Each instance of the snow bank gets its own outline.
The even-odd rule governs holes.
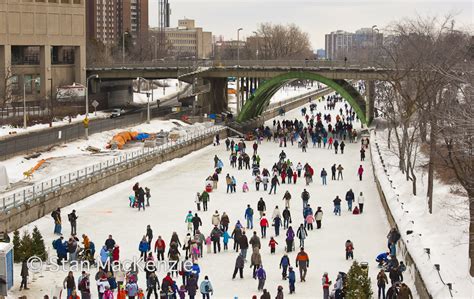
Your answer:
[[[425,182],[427,177],[421,169],[416,169],[418,180],[418,196],[412,196],[412,182],[407,182],[404,176],[398,169],[398,158],[388,149],[386,131],[373,131],[371,135],[372,144],[371,149],[375,172],[380,182],[391,212],[396,221],[408,251],[414,260],[429,292],[433,297],[443,299],[451,297],[447,286],[443,284],[434,265],[440,264],[440,274],[445,283],[453,283],[453,298],[473,298],[473,284],[468,271],[468,207],[466,198],[450,193],[450,187],[435,179],[434,201],[433,214],[428,213]],[[430,256],[426,253],[425,248],[430,248]],[[414,231],[412,234],[406,235],[408,230]],[[380,148],[380,157],[376,144]]]

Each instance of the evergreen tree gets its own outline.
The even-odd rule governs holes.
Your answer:
[[[13,241],[12,241],[14,248],[14,262],[20,262],[22,261],[21,246],[20,234],[18,230],[15,230],[13,234]]]
[[[42,237],[41,233],[37,227],[38,226],[35,226],[32,232],[33,252],[33,253],[43,261],[47,260],[47,254],[43,237]]]
[[[23,259],[28,259],[32,256],[34,255],[33,242],[33,241],[29,233],[30,232],[24,231],[23,235],[21,239],[20,247],[21,257],[21,261],[25,260]]]
[[[370,278],[368,276],[368,271],[363,269],[357,261],[354,261],[348,273],[345,288],[345,294],[347,299],[352,299],[371,298],[372,295],[371,282]]]

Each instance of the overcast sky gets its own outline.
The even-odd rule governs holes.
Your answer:
[[[440,1],[418,0],[345,0],[341,1],[337,0],[169,0],[172,12],[171,19],[171,27],[177,27],[177,20],[185,17],[196,20],[196,26],[201,27],[217,36],[222,35],[227,39],[236,39],[236,31],[240,26],[244,29],[241,33],[242,38],[253,34],[259,24],[267,22],[275,24],[284,24],[293,23],[309,34],[313,49],[324,48],[324,34],[337,30],[354,31],[363,27],[369,28],[376,24],[381,30],[393,21],[408,17],[423,16],[435,16],[442,17],[449,13],[456,14],[456,25],[472,30],[474,17],[472,0],[448,0]],[[149,0],[150,6],[149,21],[151,28],[158,25],[158,0]]]

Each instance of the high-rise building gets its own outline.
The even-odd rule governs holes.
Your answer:
[[[85,84],[86,70],[86,19],[85,0],[46,1],[42,0],[29,1],[9,0],[2,0],[0,7],[0,97],[13,105],[18,105],[18,97],[24,89],[27,101],[42,101],[53,96],[57,87],[72,84],[73,82]]]
[[[174,56],[185,57],[191,57],[193,56],[197,59],[207,59],[211,57],[212,53],[212,33],[210,32],[203,31],[203,28],[197,27],[195,25],[195,21],[190,19],[182,19],[178,21],[178,27],[174,28],[165,28],[164,33],[166,41],[169,46],[168,53]],[[150,30],[158,34],[161,28],[154,28]]]
[[[119,25],[118,14],[119,12],[116,0],[89,0],[87,3],[87,38],[101,41],[105,44],[115,44],[117,40],[117,34]]]
[[[325,50],[326,59],[333,60],[343,60],[346,58],[353,61],[368,61],[374,59],[377,54],[377,49],[381,47],[383,43],[383,34],[378,32],[377,28],[362,28],[353,33],[340,30],[325,35]]]
[[[346,32],[342,30],[339,30],[325,35],[325,51],[326,59],[331,60],[344,60],[344,58],[348,56],[349,52],[352,47],[352,40],[353,34],[349,32]]]
[[[95,39],[106,44],[112,44],[117,43],[126,31],[134,40],[147,37],[148,33],[148,0],[87,0],[87,35],[88,39]]]

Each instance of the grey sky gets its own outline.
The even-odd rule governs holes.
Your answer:
[[[442,17],[449,13],[456,14],[456,25],[472,29],[474,17],[473,12],[473,1],[459,0],[432,1],[424,0],[364,0],[346,0],[342,1],[334,0],[234,0],[169,0],[172,9],[171,26],[177,26],[177,20],[186,17],[196,20],[196,25],[210,31],[217,36],[222,35],[227,39],[236,39],[236,31],[240,26],[244,29],[240,36],[246,37],[253,34],[259,23],[269,22],[275,24],[280,23],[285,24],[294,23],[310,34],[311,43],[315,49],[324,47],[324,34],[340,29],[348,31],[354,31],[360,28],[375,25],[382,29],[392,21],[417,15]],[[150,26],[155,27],[158,23],[157,0],[150,0]]]

